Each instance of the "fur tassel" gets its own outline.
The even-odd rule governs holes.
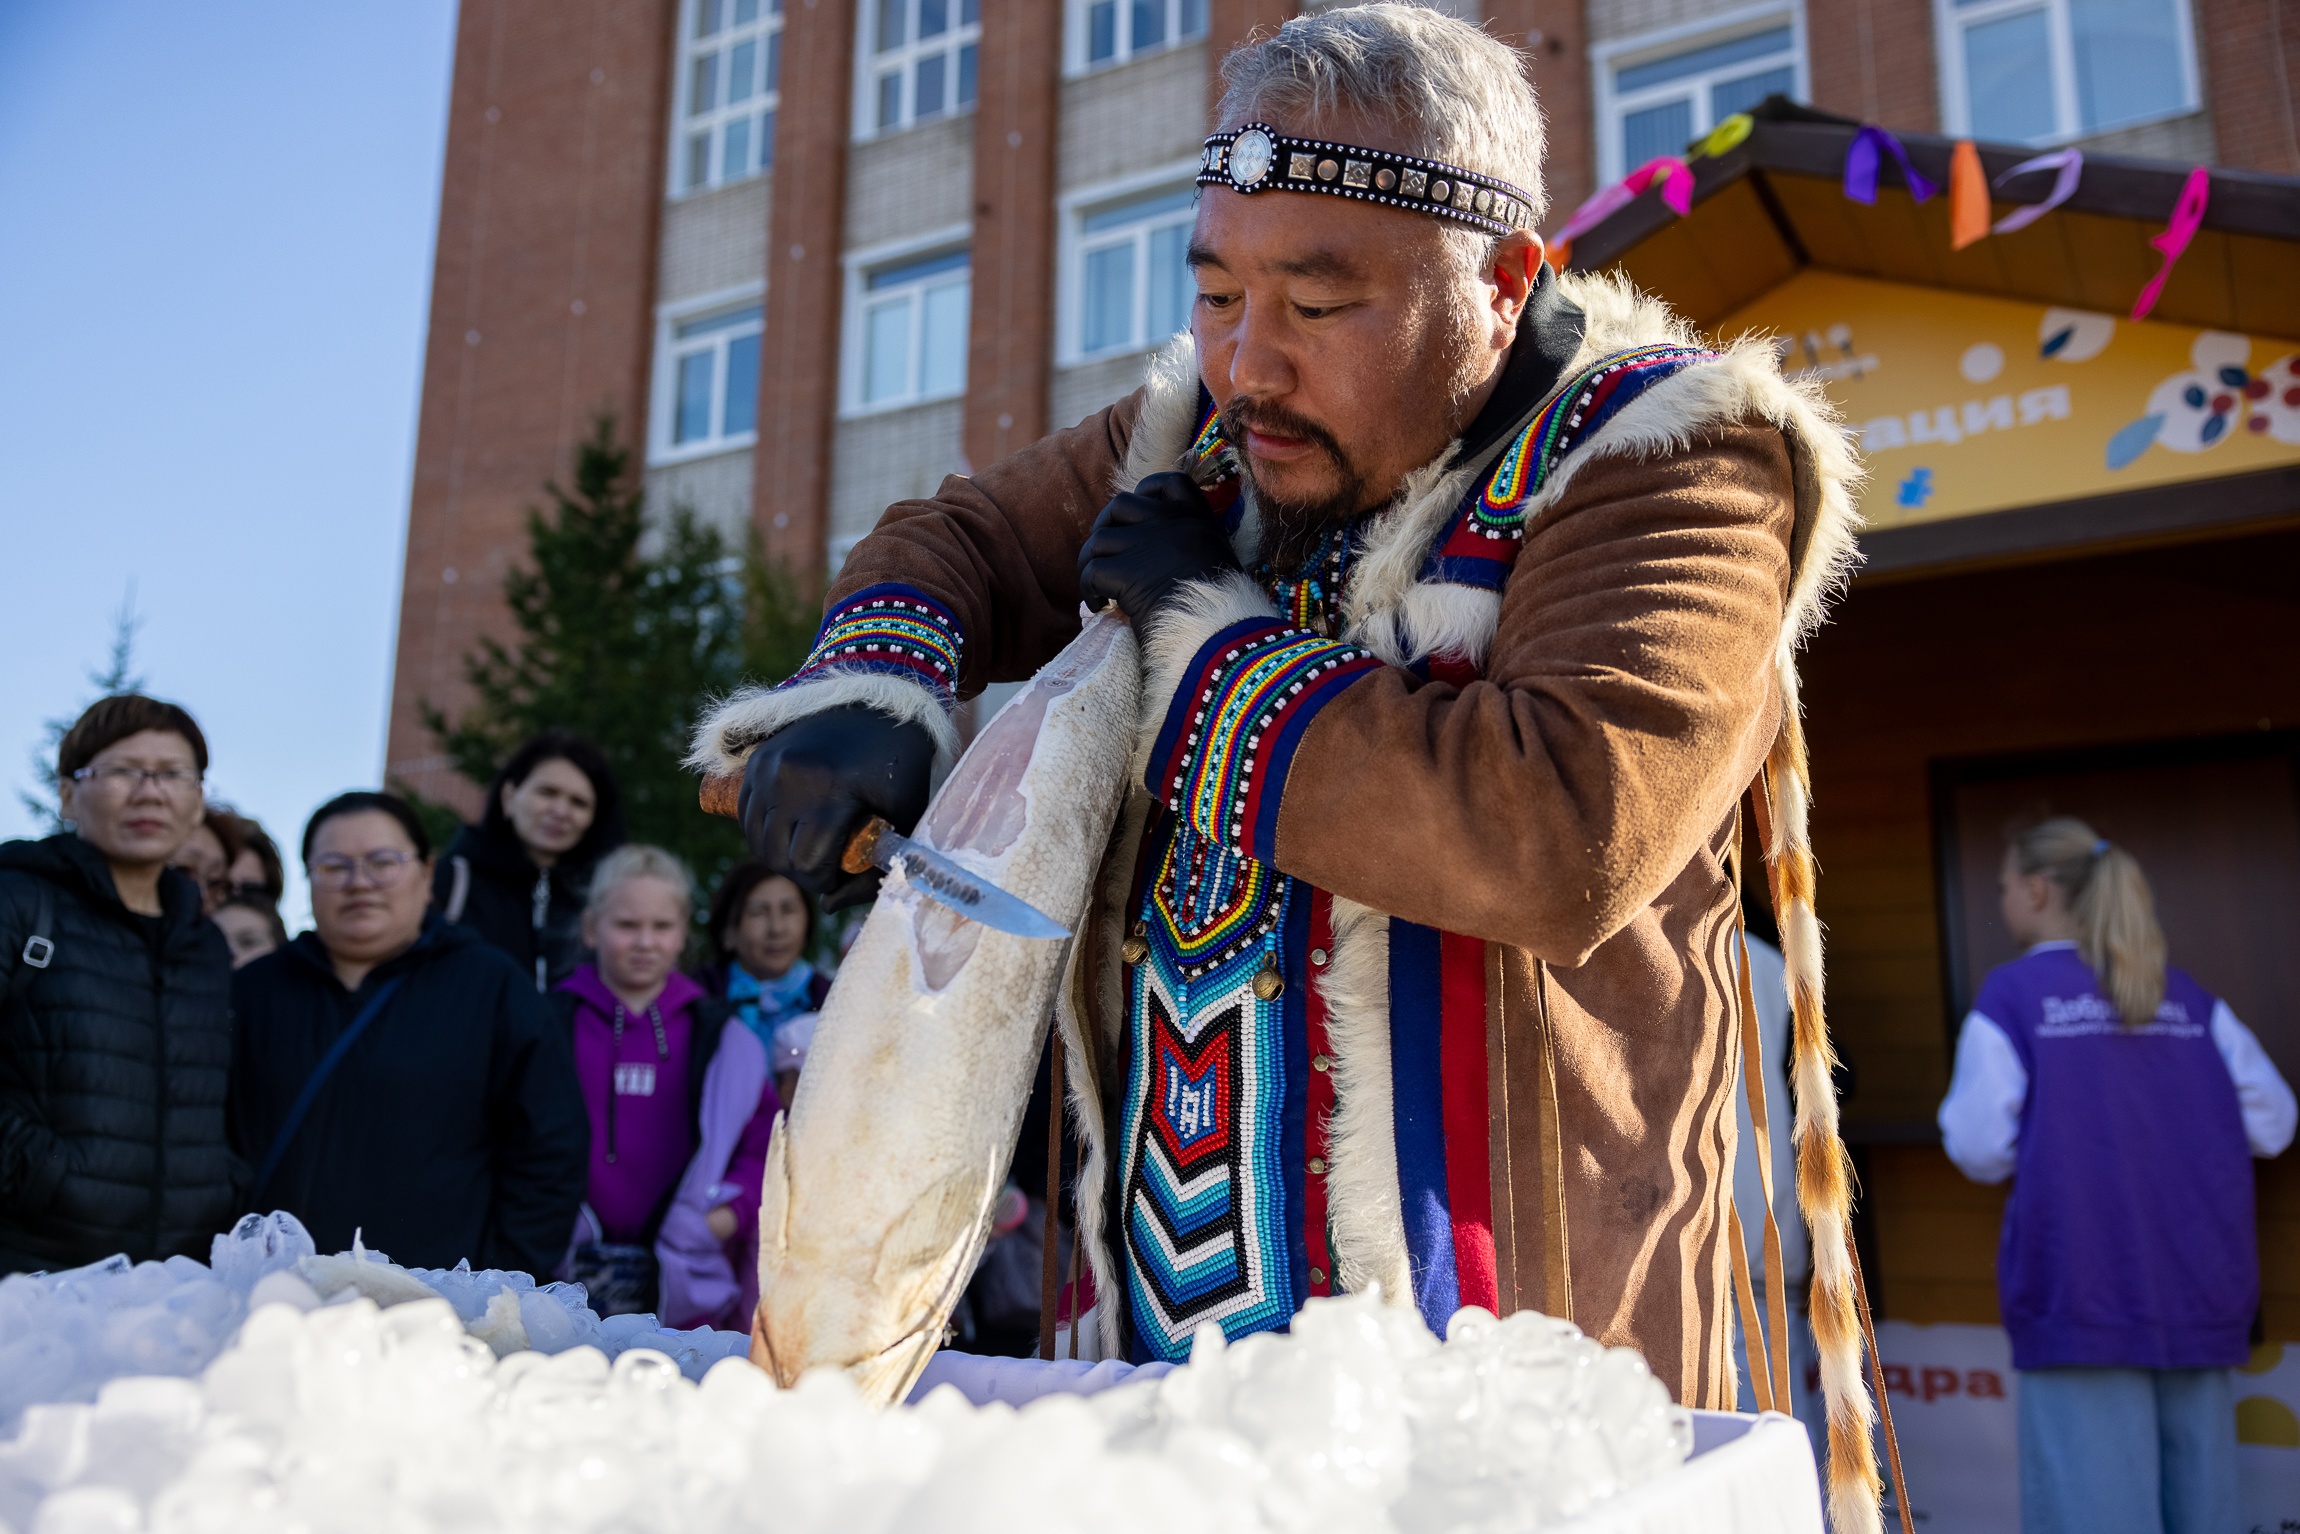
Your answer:
[[[1784,647],[1779,673],[1783,709],[1782,722],[1766,766],[1770,841],[1765,850],[1769,882],[1783,941],[1786,988],[1792,1024],[1792,1076],[1796,1107],[1794,1125],[1799,1203],[1811,1234],[1813,1271],[1809,1313],[1819,1353],[1828,1424],[1827,1490],[1831,1523],[1837,1534],[1881,1534],[1881,1483],[1873,1439],[1876,1411],[1863,1372],[1864,1342],[1855,1293],[1851,1222],[1852,1180],[1848,1153],[1840,1136],[1833,1075],[1837,1061],[1825,1024],[1823,945],[1815,908],[1816,872],[1809,835],[1810,777],[1802,733],[1796,673]]]

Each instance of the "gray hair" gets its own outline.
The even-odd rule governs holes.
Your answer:
[[[1547,208],[1542,176],[1544,137],[1541,115],[1519,52],[1476,27],[1426,6],[1382,0],[1294,17],[1273,35],[1236,47],[1221,64],[1224,89],[1217,116],[1224,130],[1261,118],[1296,132],[1346,111],[1395,125],[1404,135],[1403,151],[1511,182],[1525,193],[1538,225]],[[1496,241],[1477,231],[1443,220],[1450,246],[1474,269],[1490,258]]]
[[[634,843],[622,846],[601,859],[592,876],[584,914],[595,919],[602,915],[615,890],[632,879],[649,877],[671,883],[691,913],[695,903],[695,887],[692,875],[682,860],[662,847]]]

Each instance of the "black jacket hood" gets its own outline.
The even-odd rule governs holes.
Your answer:
[[[463,924],[446,922],[436,911],[428,913],[415,945],[373,968],[361,988],[396,974],[412,973],[437,962],[460,949],[484,943],[484,939]],[[333,982],[336,978],[332,959],[316,931],[307,931],[293,938],[283,949],[290,961],[308,967]]]
[[[19,840],[0,843],[0,870],[14,870],[32,874],[73,892],[104,912],[123,918],[134,917],[120,897],[107,859],[98,848],[75,832],[62,832],[37,840]],[[180,870],[170,867],[163,871],[158,882],[163,930],[172,944],[195,930],[203,917],[198,884]]]

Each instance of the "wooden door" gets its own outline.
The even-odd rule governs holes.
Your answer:
[[[2009,825],[2058,814],[2076,815],[2138,858],[2151,884],[2172,960],[2227,1003],[2254,1032],[2287,1079],[2300,1082],[2300,739],[2282,733],[2018,759],[1943,764],[1935,773],[1936,826],[1951,1036],[1988,971],[2017,954],[1998,913],[1997,874]]]

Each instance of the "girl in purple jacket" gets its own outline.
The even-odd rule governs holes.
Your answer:
[[[2141,1534],[2218,1534],[2240,1527],[2230,1368],[2244,1363],[2259,1290],[2250,1156],[2275,1156],[2294,1136],[2295,1099],[2255,1039],[2228,1007],[2167,961],[2164,940],[2139,863],[2079,820],[2051,819],[2014,838],[2000,871],[2002,918],[2026,953],[1990,973],[1961,1030],[1951,1088],[1938,1113],[1945,1151],[1967,1176],[1987,1184],[2013,1177],[1998,1256],[2000,1303],[2016,1369],[2023,1534],[2116,1529]]]
[[[570,1274],[587,1285],[601,1314],[653,1309],[668,1327],[746,1328],[757,1301],[756,1222],[765,1152],[779,1105],[765,1051],[748,1027],[728,1026],[729,1009],[675,967],[690,933],[693,885],[685,865],[663,849],[633,843],[606,856],[594,874],[582,923],[584,941],[598,956],[558,986],[591,1128],[588,1186],[569,1261]]]

